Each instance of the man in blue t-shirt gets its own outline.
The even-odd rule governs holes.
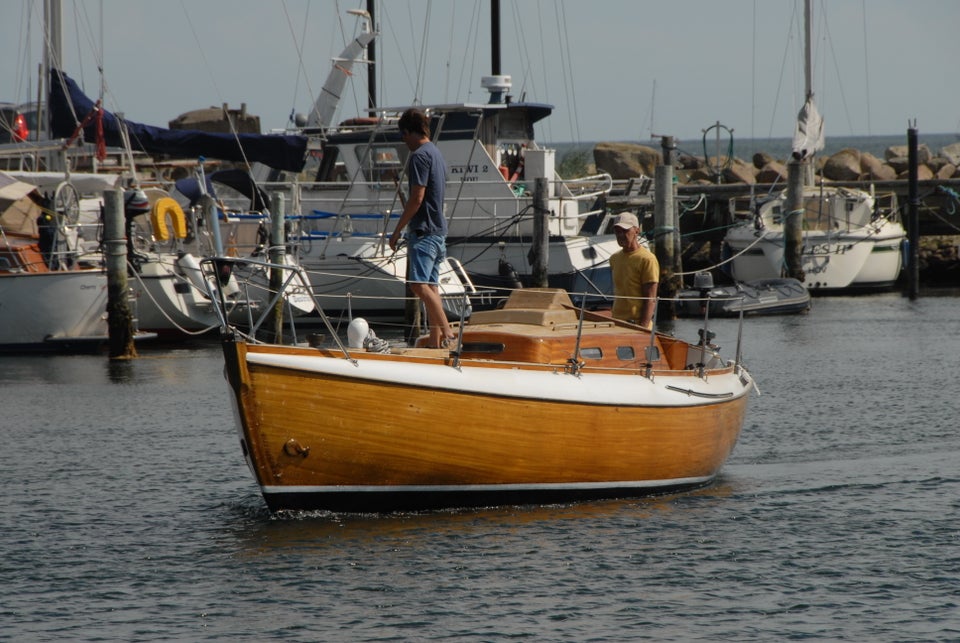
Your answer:
[[[411,152],[407,166],[409,195],[404,204],[403,212],[389,241],[390,249],[396,251],[403,228],[408,226],[408,283],[411,290],[423,303],[426,309],[430,331],[428,346],[441,348],[455,338],[444,313],[439,291],[439,268],[446,256],[445,240],[447,225],[443,210],[446,166],[440,151],[430,140],[429,119],[422,111],[411,107],[402,114],[398,124],[402,140]]]

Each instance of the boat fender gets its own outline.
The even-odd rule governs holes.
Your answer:
[[[498,273],[507,287],[515,289],[520,289],[523,287],[518,274],[512,264],[501,257],[498,264]]]
[[[347,331],[348,347],[356,349],[364,347],[364,341],[367,337],[369,332],[369,323],[364,319],[359,317],[352,320],[349,325]]]
[[[155,238],[159,241],[165,241],[171,238],[167,225],[167,217],[169,216],[172,223],[173,233],[179,240],[187,237],[187,227],[185,214],[179,204],[173,199],[169,197],[163,197],[155,202],[151,210],[151,223]]]
[[[175,261],[176,264],[191,283],[196,288],[202,292],[207,293],[207,285],[203,277],[200,265],[196,258],[191,253],[182,253]]]

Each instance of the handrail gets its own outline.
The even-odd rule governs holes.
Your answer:
[[[255,266],[264,270],[278,270],[286,276],[257,319],[253,320],[247,333],[242,333],[254,342],[258,342],[257,333],[272,314],[273,310],[290,285],[299,278],[299,283],[309,283],[308,277],[300,266],[274,263],[247,258],[227,257],[207,257],[200,261],[201,271],[208,285],[210,298],[217,304],[214,309],[223,332],[241,332],[230,323],[226,313],[226,299],[221,282],[221,276],[232,274],[234,266],[241,265]],[[308,292],[326,329],[346,359],[356,363],[334,328],[311,288]]]

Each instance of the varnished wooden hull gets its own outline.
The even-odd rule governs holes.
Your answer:
[[[455,368],[447,354],[431,357],[354,354],[355,362],[313,349],[252,345],[227,339],[223,346],[245,454],[270,509],[375,511],[564,501],[641,495],[703,485],[713,480],[732,450],[742,427],[751,381],[746,372],[732,367],[713,369],[706,378],[691,370],[656,374],[653,378],[599,369],[570,373],[568,369],[465,359]]]

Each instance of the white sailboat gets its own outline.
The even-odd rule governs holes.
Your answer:
[[[176,185],[189,193],[171,192],[158,188],[128,191],[126,212],[129,234],[128,262],[140,305],[140,323],[142,328],[161,333],[201,334],[217,326],[209,281],[200,272],[200,261],[207,256],[265,257],[268,252],[268,228],[271,218],[263,192],[241,194],[234,189],[233,207],[217,192],[207,195],[204,190],[228,189],[219,179],[230,182],[228,178],[215,175],[178,181]],[[270,276],[262,271],[235,271],[225,277],[221,290],[228,299],[226,303],[232,323],[248,326],[269,307],[275,296],[269,287]],[[293,282],[284,287],[281,299],[288,315],[304,315],[315,311],[308,284]],[[237,182],[237,188],[257,189],[250,178]],[[281,262],[292,266],[296,261],[285,254]],[[246,174],[238,169],[226,173],[232,178]],[[199,203],[209,195],[209,208],[204,208]],[[243,196],[246,202],[241,206],[239,201]]]
[[[53,172],[33,176],[34,182],[27,182],[0,171],[0,351],[84,351],[97,348],[107,341],[107,275],[101,263],[89,264],[81,261],[83,238],[77,218],[81,202],[76,185],[60,178],[51,191],[46,181],[54,180]],[[75,177],[81,185],[106,187],[112,178],[95,175],[80,175]],[[30,173],[20,173],[21,178],[31,178]]]
[[[894,286],[902,267],[902,246],[906,236],[894,200],[887,208],[880,208],[876,195],[871,191],[831,186],[826,184],[813,185],[806,180],[801,191],[799,207],[793,211],[788,207],[786,191],[754,203],[752,217],[728,231],[723,242],[732,258],[731,269],[734,279],[741,281],[786,277],[785,249],[787,236],[786,223],[789,216],[799,216],[802,226],[801,267],[804,285],[814,294],[841,294],[888,290]],[[823,121],[813,100],[810,77],[810,4],[807,0],[805,7],[805,23],[806,101],[799,114],[793,145],[794,160],[805,164],[807,170],[815,153],[824,148]]]

